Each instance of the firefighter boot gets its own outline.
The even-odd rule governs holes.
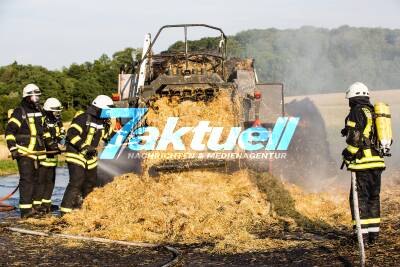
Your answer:
[[[22,219],[25,219],[33,217],[35,214],[34,210],[32,209],[27,209],[23,208],[25,209],[20,209],[20,214]]]
[[[373,246],[374,245],[375,245],[378,240],[379,234],[378,232],[370,232],[369,235],[369,240],[368,238],[369,245]]]

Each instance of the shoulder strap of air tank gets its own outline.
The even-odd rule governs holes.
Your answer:
[[[87,118],[86,121],[86,132],[89,133],[90,125],[92,121],[92,116],[90,114],[86,113]]]
[[[375,114],[374,110],[371,106],[365,105],[362,106],[362,111],[365,115],[367,119],[367,124],[363,130],[362,135],[363,142],[365,147],[368,148],[369,148],[375,144],[375,118],[374,114]],[[370,115],[372,117],[368,118],[368,115],[365,110],[366,108],[370,114]],[[368,134],[366,136],[366,131],[367,131],[369,130]],[[366,128],[369,127],[369,129]]]
[[[354,108],[355,112],[357,112],[358,115],[360,113],[365,114],[363,110],[362,111],[363,105],[358,104],[358,106],[357,104]],[[365,129],[361,127],[359,122],[357,122],[356,125],[356,129],[362,133],[363,131]]]
[[[21,114],[22,114],[21,116],[24,121],[25,119],[25,121],[29,127],[29,121],[27,115],[27,113],[24,107],[22,105],[20,106],[21,110]]]

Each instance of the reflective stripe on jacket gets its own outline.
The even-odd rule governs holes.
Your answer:
[[[95,156],[87,160],[81,152],[83,148],[88,145],[94,147],[98,147],[101,140],[105,140],[110,133],[105,131],[107,125],[104,120],[95,115],[97,113],[91,105],[85,113],[79,112],[74,118],[67,132],[66,138],[67,146],[65,155],[66,157],[66,161],[70,163],[76,164],[88,169],[94,169],[97,165],[98,158]]]
[[[45,140],[49,140],[49,142],[58,143],[62,140],[61,139],[65,138],[65,130],[63,126],[61,121],[56,119],[52,119],[46,116],[45,119],[45,128],[46,130],[44,136]],[[57,155],[47,155],[47,156],[46,160],[41,162],[41,165],[47,167],[56,167],[58,163],[58,159]]]
[[[352,161],[345,161],[348,169],[353,171],[380,168],[385,168],[384,158],[380,156],[378,152],[374,147],[374,143],[376,139],[376,131],[374,123],[372,107],[366,106],[357,106],[351,109],[350,113],[347,117],[345,123],[348,130],[348,136],[346,140],[348,145],[346,148],[351,154],[355,155],[356,159]]]
[[[10,151],[16,150],[24,156],[34,159],[43,160],[46,158],[44,141],[43,136],[45,131],[43,126],[44,122],[44,118],[42,112],[35,109],[24,100],[23,100],[20,106],[15,109],[7,123],[5,134],[8,147]]]

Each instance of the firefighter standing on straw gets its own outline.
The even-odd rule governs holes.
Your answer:
[[[350,111],[349,115],[345,118],[345,127],[342,131],[342,135],[346,137],[347,147],[342,151],[343,158],[348,170],[355,173],[356,177],[356,185],[358,196],[358,200],[362,239],[372,244],[377,240],[379,233],[379,228],[381,220],[380,215],[380,199],[381,177],[382,172],[385,168],[383,156],[378,147],[379,143],[377,129],[375,122],[375,114],[374,107],[370,102],[368,87],[358,81],[350,86],[346,93],[346,97],[349,101]],[[350,203],[354,227],[356,225],[354,207],[352,199],[353,196],[351,191],[350,198]]]
[[[19,206],[22,218],[32,217],[40,207],[42,201],[35,200],[37,192],[37,184],[39,179],[41,164],[39,163],[46,159],[46,155],[44,139],[44,119],[39,102],[41,92],[38,86],[34,84],[28,84],[23,89],[23,98],[20,105],[12,113],[8,121],[5,132],[6,139],[8,148],[11,153],[13,159],[17,160],[20,177],[19,184],[20,202]]]
[[[42,213],[49,213],[53,210],[57,209],[57,206],[53,205],[51,199],[55,184],[56,172],[57,162],[58,164],[57,154],[61,153],[59,146],[64,144],[65,136],[65,130],[63,126],[61,118],[62,104],[57,98],[48,98],[43,105],[45,119],[44,119],[46,131],[44,135],[46,146],[48,152],[46,160],[42,161],[41,164],[44,167],[40,169],[41,173],[37,191],[39,193],[34,195],[38,197],[37,201],[42,201],[41,208]]]
[[[70,178],[69,183],[67,187],[60,207],[61,215],[71,212],[78,204],[78,200],[81,196],[84,198],[92,191],[95,186],[97,178],[97,152],[96,148],[101,140],[108,140],[112,132],[110,119],[105,119],[101,118],[102,111],[113,107],[113,101],[110,97],[103,95],[98,95],[93,101],[91,105],[87,108],[86,112],[80,112],[76,114],[67,132],[66,141],[66,151],[65,155],[68,166]]]

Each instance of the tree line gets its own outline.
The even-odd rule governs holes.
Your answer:
[[[343,91],[354,81],[362,81],[373,89],[387,89],[400,88],[400,30],[395,30],[379,28],[357,28],[346,26],[331,30],[306,26],[299,29],[277,30],[279,29],[248,30],[229,37],[227,44],[229,57],[248,57],[255,58],[257,72],[259,79],[264,82],[284,82],[286,95],[295,95]],[[115,53],[110,57],[104,54],[92,62],[87,62],[80,64],[72,64],[59,70],[49,70],[42,66],[22,65],[15,62],[9,65],[0,67],[0,132],[4,127],[7,111],[19,103],[23,86],[29,83],[35,83],[43,90],[43,100],[50,96],[59,98],[65,107],[64,119],[69,120],[77,109],[84,108],[97,94],[105,94],[109,95],[117,89],[118,74],[122,65],[132,65],[132,55],[139,57],[141,53],[140,49],[127,48]],[[189,42],[189,49],[193,51],[218,47],[219,38],[204,38]],[[177,42],[170,46],[168,50],[178,50],[183,48],[183,42]]]
[[[49,97],[56,97],[61,101],[64,107],[63,116],[63,120],[70,120],[78,109],[85,108],[97,95],[102,94],[110,95],[117,90],[117,82],[119,70],[122,65],[132,65],[132,54],[138,53],[138,50],[131,48],[126,48],[125,50],[114,53],[111,58],[104,54],[92,62],[86,62],[82,64],[73,64],[60,70],[49,70],[41,66],[25,65],[18,64],[17,62],[0,68],[0,131],[4,130],[5,123],[7,120],[7,110],[15,107],[21,100],[22,90],[25,85],[29,83],[35,83],[42,91],[42,101]]]
[[[344,26],[334,29],[328,29],[305,26],[299,29],[280,30],[276,29],[252,30],[243,31],[229,38],[227,44],[229,56],[248,58],[254,58],[257,72],[259,79],[264,82],[283,82],[286,88],[285,95],[298,95],[344,91],[350,84],[356,81],[362,81],[375,90],[400,88],[400,30],[395,30],[379,28],[359,28]],[[217,48],[220,38],[202,38],[204,39],[189,42],[189,49],[193,51],[208,48]],[[184,42],[178,42],[171,46],[170,50],[183,49]]]

